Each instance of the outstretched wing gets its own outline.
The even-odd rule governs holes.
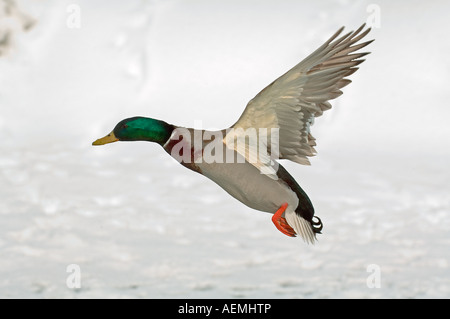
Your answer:
[[[347,77],[356,71],[358,65],[364,61],[362,57],[369,53],[351,53],[364,47],[373,41],[357,43],[369,33],[370,28],[363,31],[365,24],[353,32],[350,32],[338,38],[344,28],[339,29],[331,38],[310,55],[286,73],[270,84],[250,101],[240,118],[231,128],[241,130],[267,128],[266,145],[268,153],[274,159],[275,147],[279,153],[275,155],[282,159],[288,159],[301,164],[309,165],[310,163],[307,157],[315,155],[315,140],[309,131],[315,117],[320,116],[326,110],[330,109],[331,105],[328,101],[336,98],[343,93],[340,89],[352,82]],[[243,138],[233,131],[233,135],[225,137],[224,142],[228,147],[233,148],[247,159],[257,147],[248,146],[245,151],[237,149],[236,143],[230,143]],[[271,169],[266,166],[273,162],[266,158],[252,163],[260,169]],[[271,132],[278,128],[279,139],[271,139]],[[258,141],[259,146],[263,145]]]

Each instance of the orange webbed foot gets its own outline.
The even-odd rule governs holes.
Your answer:
[[[296,233],[292,227],[288,224],[286,220],[282,215],[285,211],[288,205],[287,203],[286,203],[281,206],[273,216],[272,221],[277,229],[284,234],[290,237],[295,237]]]

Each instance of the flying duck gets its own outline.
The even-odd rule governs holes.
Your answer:
[[[267,86],[249,102],[237,122],[229,128],[217,131],[200,130],[172,125],[160,120],[140,116],[124,119],[117,124],[111,133],[93,142],[92,145],[102,145],[118,141],[145,141],[154,142],[162,146],[165,151],[187,168],[209,178],[242,203],[256,210],[273,214],[272,221],[277,229],[284,234],[291,237],[300,236],[308,243],[315,243],[317,233],[321,233],[323,225],[320,219],[314,215],[314,208],[306,193],[280,163],[278,159],[286,159],[304,165],[310,165],[308,158],[315,155],[315,138],[311,135],[310,128],[315,118],[332,107],[329,101],[336,98],[342,94],[341,89],[352,82],[346,78],[354,73],[363,61],[362,57],[370,53],[353,53],[374,41],[360,42],[371,30],[363,24],[359,29],[340,36],[344,28],[340,28],[333,36],[305,59]]]

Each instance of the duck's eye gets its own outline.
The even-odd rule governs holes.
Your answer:
[[[122,127],[122,129],[124,129],[128,128],[128,125],[127,124],[123,124]]]

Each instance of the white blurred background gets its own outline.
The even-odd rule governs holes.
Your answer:
[[[450,204],[449,193],[450,127],[448,123],[450,90],[448,1],[352,1],[348,0],[306,1],[225,1],[213,0],[119,1],[1,0],[0,13],[0,297],[41,298],[139,297],[160,298],[220,297],[225,298],[327,298],[331,297],[412,298],[450,297]],[[248,101],[268,84],[304,58],[342,26],[353,31],[366,21],[374,25],[368,38],[377,40],[364,50],[372,51],[331,109],[317,120],[311,131],[317,139],[318,156],[311,159],[312,167],[283,163],[309,195],[325,227],[315,247],[298,240],[282,236],[271,223],[270,216],[245,207],[208,180],[181,167],[156,145],[143,143],[117,143],[101,147],[91,147],[92,141],[108,133],[122,118],[140,115],[158,118],[177,125],[224,129],[236,121]],[[70,289],[66,284],[66,266],[77,263],[81,270],[81,289]],[[381,275],[380,288],[368,288],[368,265],[377,265]]]

